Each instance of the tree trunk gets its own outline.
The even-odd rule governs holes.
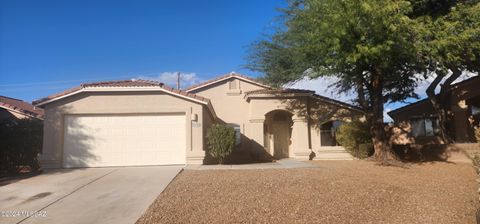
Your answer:
[[[448,93],[452,83],[460,77],[462,73],[461,71],[455,68],[451,68],[452,73],[445,81],[441,86],[440,94],[435,94],[435,88],[438,86],[445,75],[441,74],[438,74],[434,81],[430,84],[426,91],[428,97],[438,118],[438,122],[440,131],[440,136],[445,144],[449,144],[455,142],[451,137],[449,132],[447,128],[447,125],[449,121],[449,95]]]
[[[385,132],[385,126],[383,120],[384,104],[383,87],[384,83],[383,76],[379,71],[372,72],[371,81],[370,95],[371,99],[371,110],[369,113],[371,126],[372,140],[374,148],[375,153],[374,154],[375,160],[383,164],[391,160],[398,160],[392,151]]]
[[[444,77],[444,75],[438,74],[436,78],[434,80],[428,87],[426,91],[426,93],[438,118],[438,122],[440,131],[440,136],[444,142],[446,144],[450,144],[451,140],[447,132],[446,125],[446,114],[441,102],[443,101],[441,95],[437,95],[435,94],[435,90],[436,88]]]

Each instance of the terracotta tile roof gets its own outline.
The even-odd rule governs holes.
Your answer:
[[[164,86],[164,84],[160,82],[149,80],[135,79],[131,79],[133,80],[125,80],[111,81],[99,82],[87,83],[81,84],[81,87],[141,87],[156,86],[160,86],[160,87]]]
[[[281,89],[262,89],[249,91],[245,92],[245,95],[263,94],[285,94],[300,93],[313,94],[314,92],[315,91],[300,89],[295,89],[287,88],[283,89],[283,88]]]
[[[252,78],[245,75],[240,74],[233,72],[232,72],[207,81],[202,83],[191,86],[185,89],[185,91],[189,92],[199,88],[207,86],[229,78],[236,77],[248,81],[257,85],[263,86],[263,87],[267,88],[271,88],[270,86],[263,84]]]
[[[0,107],[7,108],[29,116],[41,119],[43,119],[44,115],[44,113],[43,109],[35,107],[31,104],[18,99],[16,99],[4,96],[0,96]]]
[[[106,87],[159,87],[170,92],[184,96],[193,99],[202,101],[206,103],[210,103],[209,99],[190,93],[180,90],[175,89],[165,85],[163,83],[155,81],[147,80],[135,79],[130,80],[109,81],[103,82],[97,82],[81,84],[80,86],[69,89],[64,91],[60,93],[54,94],[33,102],[34,105],[38,105],[47,101],[55,99],[80,90],[85,88]]]
[[[249,91],[245,92],[245,96],[253,95],[258,94],[273,94],[271,95],[280,94],[294,94],[301,93],[310,95],[312,97],[331,103],[335,104],[352,109],[360,111],[364,111],[361,108],[347,103],[333,99],[323,96],[316,94],[315,95],[315,91],[302,89],[296,89],[287,88],[283,89],[264,89]]]
[[[347,103],[327,97],[316,94],[313,94],[313,97],[329,102],[336,104],[353,109],[361,112],[364,113],[365,111],[360,107]]]
[[[187,91],[177,89],[167,86],[163,86],[162,88],[171,92],[179,94],[192,98],[203,101],[209,103],[210,103],[210,100],[204,97],[200,96],[191,93],[185,92]]]

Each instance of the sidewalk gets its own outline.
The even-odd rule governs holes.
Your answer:
[[[190,170],[234,170],[255,169],[277,169],[300,168],[310,168],[321,167],[318,165],[304,162],[293,159],[283,159],[275,162],[267,163],[262,163],[240,164],[214,165],[188,165],[183,169]]]

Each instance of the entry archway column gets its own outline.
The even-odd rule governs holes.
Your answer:
[[[308,123],[307,118],[294,115],[292,118],[293,123],[292,130],[292,134],[291,138],[292,142],[290,149],[290,157],[297,158],[308,159],[311,152],[311,150],[309,147],[308,127]]]

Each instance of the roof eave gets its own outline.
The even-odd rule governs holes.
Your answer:
[[[1,105],[0,104],[0,108],[2,108],[6,110],[14,111],[15,112],[29,117],[38,119],[43,120],[44,120],[43,116],[39,114],[31,114],[24,111],[23,110],[15,109],[16,107],[12,105],[7,106]]]
[[[255,98],[281,98],[296,97],[311,96],[314,94],[312,93],[252,93],[250,94],[245,94],[244,99]]]
[[[148,87],[83,87],[77,90],[64,95],[43,101],[39,102],[40,101],[34,101],[34,105],[37,106],[43,106],[52,102],[74,95],[84,92],[104,92],[137,91],[160,91],[183,98],[189,100],[199,103],[207,105],[209,103],[208,102],[184,95],[170,91],[158,86],[152,86]]]

